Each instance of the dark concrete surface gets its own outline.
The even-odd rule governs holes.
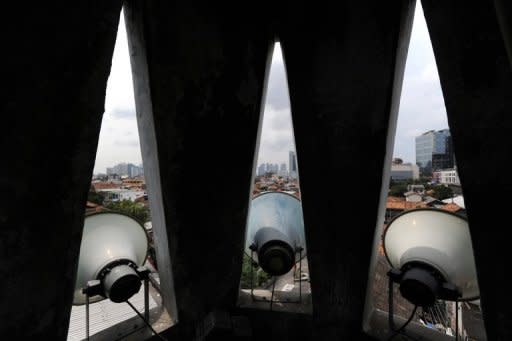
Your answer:
[[[405,58],[396,58],[401,33],[408,38],[408,32],[400,32],[401,21],[414,7],[407,6],[411,2],[349,1],[335,2],[319,2],[313,9],[299,1],[290,9],[288,20],[279,26],[280,39],[287,68],[298,161],[302,201],[307,241],[313,305],[314,340],[355,339],[362,337],[361,332],[369,269],[381,190],[381,183],[385,155],[392,152],[393,146],[386,146],[390,114],[395,120],[397,107],[393,107],[393,88],[401,86],[401,82],[394,83],[396,65],[404,66]],[[329,186],[319,185],[319,179],[323,179]]]
[[[11,3],[3,8],[0,29],[2,39],[1,72],[2,86],[0,106],[2,132],[0,136],[1,163],[0,172],[0,339],[9,340],[33,339],[44,340],[62,340],[66,338],[83,224],[85,203],[91,179],[103,111],[106,85],[111,63],[121,6],[121,1],[91,1],[67,3]]]
[[[355,1],[344,1],[340,8],[332,2],[323,2],[311,9],[307,2],[277,4],[271,12],[264,5],[246,10],[221,5],[156,2],[146,2],[139,14],[143,19],[157,156],[144,155],[145,161],[158,159],[165,215],[180,327],[184,332],[212,308],[230,308],[237,295],[247,206],[265,70],[268,66],[268,49],[275,34],[281,41],[288,68],[292,106],[304,197],[304,208],[308,238],[308,247],[312,247],[312,279],[316,338],[360,337],[370,256],[381,188],[381,179],[395,74],[396,53],[402,16],[408,7],[400,1],[391,6],[375,1],[363,4]],[[345,227],[336,213],[345,209],[359,219],[358,230]],[[365,195],[366,205],[355,211],[348,205],[355,199],[338,195],[344,191]],[[362,187],[345,183],[342,179],[356,172],[368,181]],[[316,179],[326,176],[340,181],[328,190],[316,184]],[[219,189],[221,179],[230,182]]]
[[[220,310],[249,317],[254,337],[271,339],[358,340],[369,338],[361,330],[385,162],[390,156],[399,97],[409,31],[407,20],[414,1],[289,1],[233,4],[152,0],[130,2],[136,9],[127,15],[143,158],[155,219],[154,227],[164,302],[177,324],[165,332],[174,339],[190,340],[208,312]],[[3,11],[2,90],[0,147],[3,153],[0,171],[0,303],[0,338],[64,340],[66,334],[83,222],[84,205],[93,167],[121,1],[94,1],[81,3],[22,5]],[[510,16],[503,1],[422,0],[438,66],[473,240],[487,331],[489,340],[512,340],[512,295],[508,294],[507,275],[511,259],[506,232],[507,223],[512,184],[507,169],[512,142],[509,136],[512,125],[512,75],[510,53]],[[261,107],[271,47],[276,38],[280,39],[287,67],[307,238],[313,305],[313,316],[236,309],[247,212]],[[329,186],[318,186],[318,179],[329,181]]]
[[[252,172],[266,71],[270,58],[269,50],[274,38],[265,30],[261,14],[265,11],[259,5],[252,9],[203,1],[199,3],[152,1],[144,4],[137,13],[142,18],[147,59],[149,86],[154,124],[154,136],[142,131],[141,137],[144,165],[159,171],[163,209],[165,213],[165,229],[154,227],[155,240],[166,238],[170,254],[164,255],[157,250],[158,263],[163,264],[171,258],[178,319],[184,340],[195,332],[193,326],[212,309],[233,307],[237,299]],[[155,149],[145,149],[144,145],[150,143],[150,138],[155,140]],[[233,10],[244,14],[233,16]]]
[[[481,295],[481,301],[488,340],[512,340],[512,299],[508,277],[512,262],[509,238],[506,238],[510,211],[508,193],[512,192],[512,181],[505,165],[510,164],[512,145],[510,134],[512,127],[512,71],[496,15],[496,10],[492,1],[444,1],[423,0],[424,13],[431,38],[438,69],[450,126],[471,234]]]

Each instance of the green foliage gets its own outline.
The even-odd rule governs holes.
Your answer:
[[[104,194],[100,192],[95,192],[89,191],[88,194],[87,200],[91,202],[95,203],[99,205],[103,205],[103,202],[105,198]]]
[[[123,201],[111,202],[104,207],[110,210],[126,214],[131,216],[138,220],[139,222],[144,223],[150,220],[150,212],[148,208],[143,205],[139,203],[133,202],[130,200],[121,200]]]
[[[430,178],[422,177],[419,179],[394,180],[390,180],[389,191],[388,195],[393,196],[402,197],[407,190],[407,185],[423,185],[425,188],[425,190],[431,189],[432,186],[428,184]]]
[[[249,289],[251,286],[251,264],[252,262],[250,257],[244,253],[243,260],[241,279],[241,289]],[[259,287],[271,277],[266,273],[257,265],[252,268],[253,280],[253,287]]]
[[[437,199],[439,200],[443,200],[449,198],[451,198],[453,196],[453,192],[451,188],[443,185],[437,185],[432,187],[433,191],[433,192],[432,196]]]
[[[396,182],[391,185],[390,188],[388,195],[391,196],[395,196],[400,197],[404,196],[404,193],[407,192],[407,182]]]

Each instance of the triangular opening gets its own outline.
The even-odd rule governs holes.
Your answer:
[[[121,13],[111,70],[107,86],[105,106],[92,180],[85,209],[86,215],[76,287],[84,287],[80,283],[93,279],[88,274],[95,271],[98,257],[102,257],[101,262],[115,264],[125,257],[124,248],[131,246],[139,251],[135,252],[129,266],[134,269],[141,280],[141,286],[137,293],[129,298],[130,303],[142,314],[149,308],[149,321],[158,332],[170,327],[173,319],[163,307],[151,220],[151,215],[141,154],[135,109],[133,85],[127,39],[123,13]],[[99,295],[90,297],[89,311],[89,335],[99,339],[118,339],[139,332],[147,336],[145,323],[126,302],[116,303]],[[75,293],[68,332],[68,340],[82,340],[86,338],[86,302],[77,298]],[[146,307],[144,286],[138,266],[144,266],[150,271],[148,283],[149,300]],[[107,233],[93,231],[91,219],[109,219],[110,226],[98,223]],[[96,263],[85,264],[92,257],[82,256],[86,254],[96,254]],[[135,234],[128,240],[123,237],[136,230]],[[97,242],[86,245],[86,241],[94,237]],[[124,245],[117,245],[121,240]]]
[[[374,279],[370,278],[368,289],[369,300],[373,305],[373,323],[369,332],[378,334],[378,326],[388,329],[387,314],[389,310],[389,279],[388,272],[392,267],[405,273],[416,258],[428,259],[434,256],[436,246],[432,246],[432,252],[416,256],[410,255],[420,251],[408,246],[399,261],[394,260],[397,239],[392,237],[391,226],[396,230],[400,219],[415,212],[432,212],[452,218],[466,220],[466,216],[461,185],[457,175],[454,150],[452,146],[446,111],[433,51],[421,4],[417,2],[406,66],[400,103],[392,162],[390,173],[389,189],[385,204],[385,216],[377,228],[378,247],[374,271]],[[477,335],[486,335],[478,300],[456,303],[451,300],[444,300],[438,297],[430,307],[418,307],[414,312],[414,305],[404,297],[399,289],[403,282],[393,284],[393,307],[396,329],[410,318],[406,333],[413,339],[420,338],[432,339],[441,338],[442,334],[454,336],[457,328],[460,338],[479,339]],[[418,243],[410,240],[418,239],[416,231],[421,228],[421,218],[414,218],[409,229],[405,228],[402,234],[409,241],[403,241],[400,245],[409,243],[419,248],[427,246],[424,238],[420,238]],[[435,227],[441,226],[441,240],[445,230],[447,239],[453,237],[448,232],[449,228],[445,221],[434,221],[434,216],[428,216],[433,235]],[[455,257],[454,262],[464,259],[473,258],[472,249],[468,248],[467,257]],[[463,280],[455,278],[452,280],[462,286]],[[445,266],[435,263],[435,271]],[[465,321],[471,321],[471,326],[465,325]],[[470,246],[469,228],[467,235]],[[476,286],[476,272],[474,283]]]
[[[304,226],[302,211],[298,166],[294,137],[286,72],[280,44],[275,43],[269,74],[263,114],[255,160],[255,169],[246,230],[246,238],[240,288],[239,305],[245,307],[254,307],[267,310],[285,311],[307,313],[311,313],[311,289],[309,278]]]

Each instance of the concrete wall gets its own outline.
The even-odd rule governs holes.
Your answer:
[[[205,2],[130,1],[127,14],[141,144],[152,212],[165,305],[179,322],[169,333],[188,341],[205,315],[214,310],[234,311],[239,281],[247,211],[270,49],[276,37],[280,40],[287,67],[303,202],[314,309],[311,318],[274,315],[271,320],[265,312],[244,312],[251,318],[254,334],[285,339],[297,334],[317,340],[359,340],[367,337],[362,331],[364,309],[371,314],[373,303],[365,298],[378,238],[374,238],[375,227],[383,224],[386,186],[391,162],[391,153],[414,1],[271,1],[230,5]],[[2,133],[0,139],[5,167],[0,167],[0,269],[2,278],[0,318],[0,335],[58,340],[65,339],[79,249],[85,202],[92,172],[121,1],[96,1],[79,4],[40,4],[12,9],[1,23],[4,36],[3,70]],[[501,225],[490,224],[490,219],[508,222],[506,193],[512,191],[509,174],[485,165],[508,163],[512,142],[508,137],[512,126],[512,74],[510,54],[510,16],[503,1],[422,0],[438,66],[472,234],[488,337],[492,340],[512,339],[512,296],[507,295],[507,270],[511,259]],[[338,181],[329,190],[316,185],[317,178],[351,178],[356,173],[363,183]],[[52,192],[38,186],[40,177],[51,177],[57,169],[60,175]],[[205,164],[234,164],[230,169],[213,170],[208,179],[204,177]],[[214,180],[218,176],[231,179],[231,185],[220,191]],[[488,197],[496,198],[490,207]]]
[[[431,38],[446,106],[451,134],[453,139],[454,151],[457,156],[457,168],[464,194],[481,292],[481,299],[488,339],[493,340],[512,340],[512,295],[508,294],[509,287],[507,278],[512,260],[508,238],[504,238],[503,225],[491,222],[509,221],[508,194],[512,188],[509,174],[500,167],[489,167],[489,165],[503,165],[510,161],[510,151],[512,147],[512,140],[508,137],[512,128],[512,70],[505,43],[511,43],[502,34],[497,15],[497,9],[492,1],[445,1],[423,0],[424,13]],[[501,15],[510,19],[511,12],[500,12]]]
[[[67,333],[87,195],[91,180],[104,105],[105,93],[121,8],[121,1],[90,1],[58,4],[44,2],[6,6],[0,26],[2,37],[2,100],[0,105],[2,132],[0,136],[0,149],[2,153],[0,172],[0,301],[0,339],[21,339],[64,340]],[[52,186],[41,186],[40,179],[53,179]]]

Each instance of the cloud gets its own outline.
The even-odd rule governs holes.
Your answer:
[[[284,63],[275,58],[274,58],[271,67],[271,71],[269,77],[267,90],[266,105],[270,106],[276,110],[280,110],[291,107],[290,106],[288,87]]]
[[[295,150],[291,117],[289,95],[286,73],[281,50],[280,44],[276,43],[273,54],[272,61],[270,68],[263,118],[257,164],[269,162],[272,163],[287,163],[289,150]]]
[[[136,119],[133,87],[129,54],[123,14],[121,14],[119,27],[113,57],[111,70],[107,85],[105,105],[105,112],[103,116],[102,125],[98,145],[94,171],[96,173],[104,173],[106,168],[121,162],[141,163],[141,156],[138,131]]]
[[[404,79],[395,139],[394,155],[410,162],[415,162],[414,138],[426,130],[448,128],[445,107],[430,39],[420,3],[418,1],[416,10]],[[95,172],[105,172],[105,168],[113,165],[118,162],[127,162],[140,163],[141,159],[136,120],[131,71],[124,21],[122,14],[112,64],[112,68],[107,87],[106,110],[104,115],[96,159]],[[291,120],[288,90],[285,67],[279,43],[275,47],[269,76],[258,158],[258,163],[265,162],[279,163],[288,161],[288,150],[295,150]]]
[[[415,137],[426,131],[433,129],[438,130],[448,127],[446,111],[435,60],[426,24],[420,2],[417,4],[403,83],[396,133],[395,137],[394,156],[399,157],[408,162],[415,162]]]
[[[123,119],[116,118],[111,112],[104,113],[98,146],[94,171],[96,173],[104,173],[107,167],[110,167],[120,162],[131,162],[137,164],[142,162],[137,124],[134,111],[131,118],[127,117]]]
[[[113,118],[118,119],[135,119],[136,116],[134,108],[124,108],[114,107],[109,113]]]
[[[138,139],[131,139],[123,140],[117,139],[113,141],[113,145],[119,147],[133,147],[140,148],[140,144]]]
[[[288,158],[288,152],[291,150],[295,150],[292,126],[290,109],[275,110],[272,106],[268,106],[265,108],[261,132],[260,143],[258,155],[258,164],[266,162],[277,163],[287,162]]]

